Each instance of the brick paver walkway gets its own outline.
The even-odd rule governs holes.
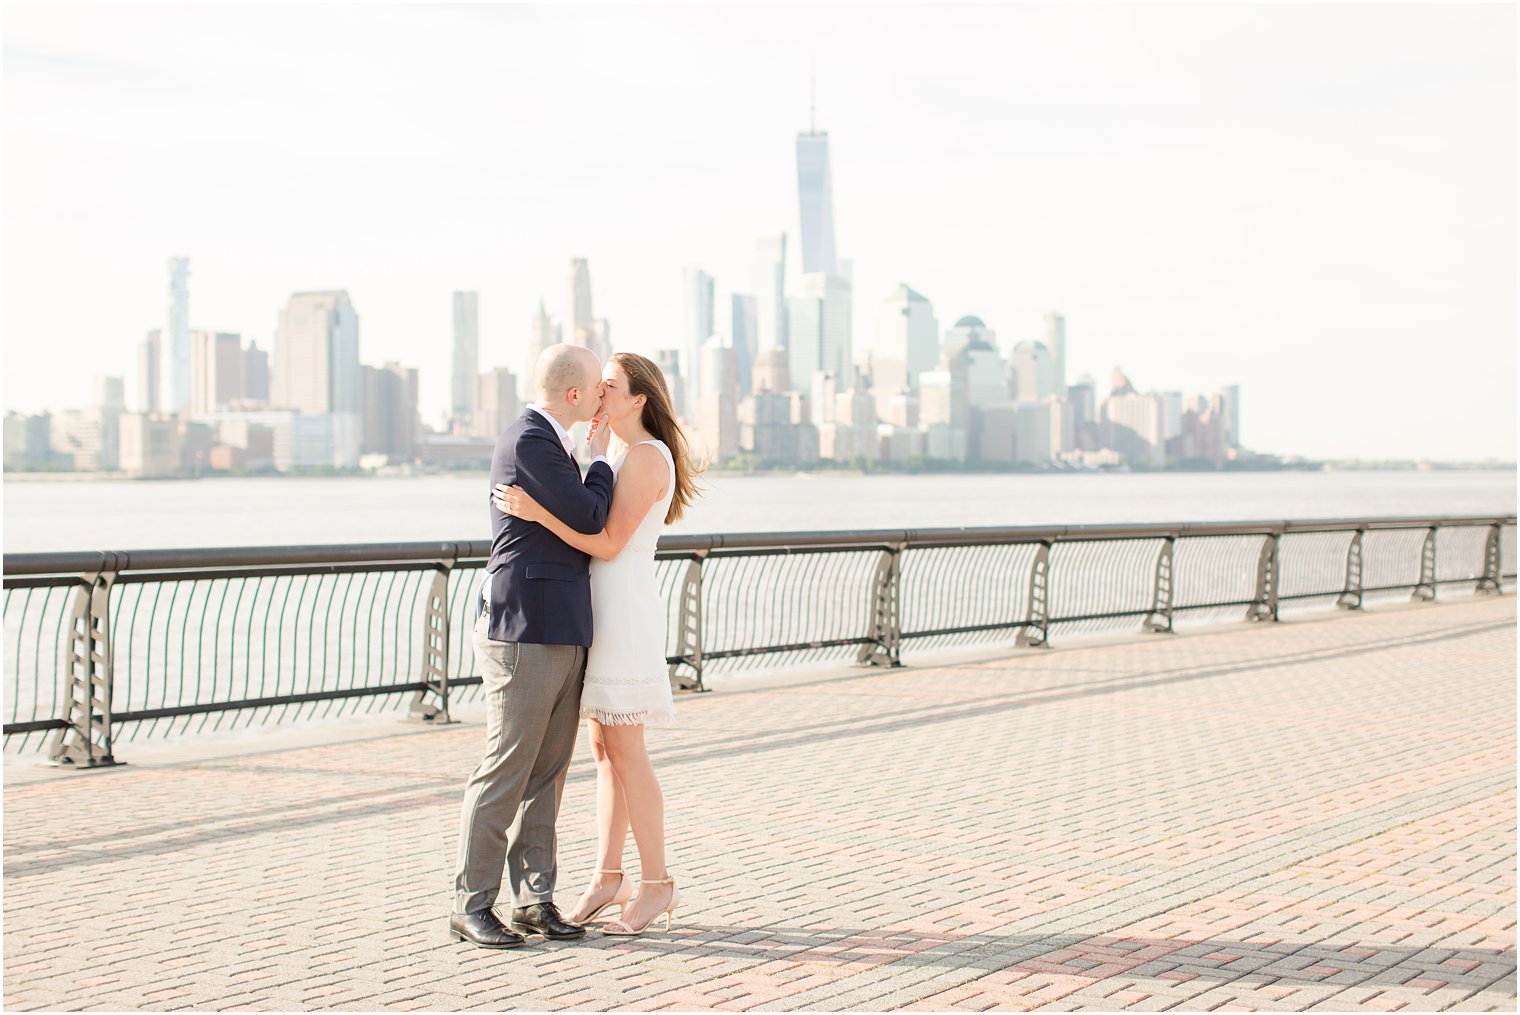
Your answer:
[[[47,775],[8,763],[4,805],[4,1003],[11,1008],[655,1009],[1347,1009],[1515,1008],[1515,598],[1508,596],[1222,629],[755,691],[727,691],[681,700],[679,728],[650,733],[668,797],[672,864],[691,899],[672,933],[488,952],[447,941],[445,924],[459,800],[482,737],[477,725],[239,755],[169,763],[140,760],[111,772]],[[592,862],[593,770],[583,748],[572,770],[561,819],[562,901],[572,903]]]

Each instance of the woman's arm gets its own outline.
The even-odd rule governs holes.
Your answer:
[[[551,513],[519,487],[495,486],[494,498],[497,508],[507,514],[543,525],[568,545],[604,560],[610,560],[620,553],[651,508],[664,494],[669,477],[664,458],[653,446],[640,445],[630,451],[619,473],[605,529],[590,536],[576,531]]]

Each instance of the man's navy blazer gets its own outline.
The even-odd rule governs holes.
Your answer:
[[[589,578],[589,555],[567,545],[542,525],[506,515],[489,504],[493,538],[488,569],[491,573],[489,638],[493,641],[590,646],[592,639],[592,615]],[[567,453],[550,421],[529,408],[500,434],[493,457],[490,486],[517,484],[558,519],[580,532],[591,535],[604,530],[613,492],[615,474],[604,461],[593,463],[583,480],[578,463]]]

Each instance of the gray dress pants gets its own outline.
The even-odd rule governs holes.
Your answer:
[[[486,752],[465,787],[452,910],[461,915],[485,910],[497,902],[505,866],[509,872],[513,903],[519,907],[552,900],[556,880],[556,820],[566,775],[576,741],[587,649],[576,646],[496,642],[487,637],[487,614],[480,615],[472,637],[488,704]]]

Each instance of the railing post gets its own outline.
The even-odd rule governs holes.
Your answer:
[[[1030,572],[1029,599],[1024,626],[1020,630],[1015,643],[1019,647],[1049,647],[1048,640],[1048,583],[1049,555],[1052,544],[1048,541],[1041,541]]]
[[[861,646],[856,662],[866,665],[892,668],[901,666],[900,655],[901,646],[900,591],[901,556],[905,544],[892,544],[883,548],[873,579],[873,594],[871,612],[871,630],[867,633],[872,642]]]
[[[1245,619],[1252,621],[1270,620],[1274,622],[1278,621],[1279,591],[1279,534],[1267,532],[1259,555],[1255,596]]]
[[[1348,546],[1345,569],[1345,577],[1343,590],[1336,602],[1337,607],[1349,610],[1361,609],[1363,605],[1362,560],[1363,542],[1365,530],[1357,528]]]
[[[1419,582],[1411,594],[1411,601],[1430,601],[1436,599],[1436,540],[1437,526],[1431,526],[1426,533],[1421,552],[1421,572]]]
[[[428,686],[417,692],[410,707],[410,718],[437,724],[450,724],[448,672],[451,634],[449,592],[449,581],[455,562],[455,553],[435,565],[431,585],[426,594],[421,618],[422,664],[421,681]]]
[[[677,661],[669,665],[669,678],[673,690],[706,691],[703,681],[702,637],[702,566],[706,551],[696,551],[690,560],[679,590],[677,630]],[[680,673],[682,666],[690,670],[690,675]]]
[[[1494,522],[1489,528],[1484,548],[1484,571],[1474,591],[1479,594],[1502,595],[1502,557],[1501,553],[1502,525]]]
[[[1150,612],[1143,621],[1144,630],[1155,633],[1173,633],[1172,615],[1173,567],[1175,536],[1167,536],[1162,543],[1156,562],[1154,579],[1153,602]]]
[[[112,701],[113,665],[109,612],[110,591],[116,577],[114,555],[110,555],[101,570],[84,576],[77,591],[71,619],[66,684],[67,726],[56,733],[49,759],[55,765],[83,768],[109,767],[118,764],[113,755]]]

